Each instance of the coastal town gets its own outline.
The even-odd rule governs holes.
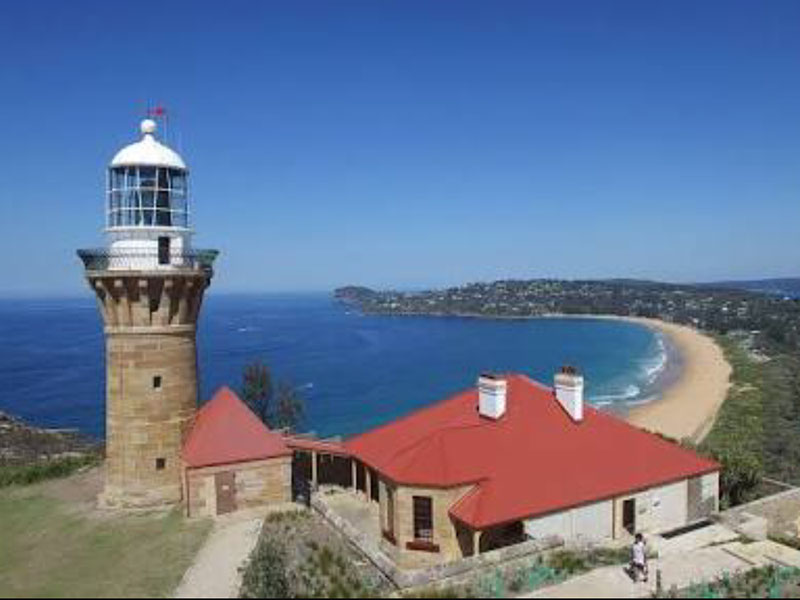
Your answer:
[[[653,318],[723,333],[730,331],[757,331],[763,334],[759,338],[763,343],[775,342],[796,349],[800,343],[800,307],[794,296],[775,292],[761,293],[715,284],[680,285],[648,281],[628,280],[593,280],[587,281],[535,279],[531,280],[502,280],[489,283],[476,283],[439,290],[413,292],[379,291],[357,286],[342,287],[335,291],[336,297],[369,314],[507,317],[524,317],[550,315],[610,315]]]

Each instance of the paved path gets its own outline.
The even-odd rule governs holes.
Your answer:
[[[241,579],[239,569],[245,562],[258,540],[264,518],[263,510],[261,513],[237,514],[217,519],[208,538],[195,559],[194,563],[186,572],[181,583],[175,591],[175,598],[238,598]]]
[[[703,548],[680,554],[673,554],[650,562],[650,582],[634,583],[620,566],[600,568],[557,585],[539,590],[525,597],[546,598],[618,598],[651,597],[655,589],[656,570],[661,570],[663,591],[667,592],[674,586],[680,589],[699,583],[713,580],[724,574],[747,570],[768,564],[791,565],[800,565],[800,552],[769,542],[762,542],[746,545],[736,542],[728,544]]]

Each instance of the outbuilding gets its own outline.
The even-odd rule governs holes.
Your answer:
[[[197,413],[183,448],[183,493],[187,514],[191,516],[214,516],[252,507],[283,504],[291,501],[292,461],[293,452],[286,444],[281,434],[270,430],[242,401],[232,390],[224,386]]]

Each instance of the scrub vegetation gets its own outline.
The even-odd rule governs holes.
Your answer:
[[[434,585],[404,593],[402,597],[411,598],[492,598],[513,597],[532,592],[540,588],[560,583],[570,578],[603,566],[626,564],[630,559],[630,548],[609,549],[605,547],[581,551],[563,549],[516,563],[511,566],[497,568],[488,572],[480,571],[473,574],[467,581],[454,585]]]
[[[29,464],[0,464],[0,488],[16,485],[28,485],[49,479],[64,477],[68,476],[81,469],[99,464],[101,459],[99,454],[86,454],[88,455],[70,456],[42,460]]]
[[[102,457],[102,448],[92,440],[71,430],[56,430],[34,427],[10,416],[0,412],[0,488],[16,485],[27,485],[49,479],[68,476],[83,468],[99,464]]]
[[[299,511],[292,513],[275,513],[266,519],[259,542],[243,572],[242,598],[278,598],[297,597],[312,598],[387,597],[396,595],[396,590],[375,567],[349,546],[347,542],[323,521],[310,512]],[[561,550],[493,569],[476,571],[456,584],[432,585],[402,592],[400,597],[415,598],[459,598],[516,596],[569,578],[602,566],[626,564],[630,558],[630,550],[626,548],[615,549],[598,548],[583,551]]]
[[[656,597],[689,598],[795,598],[800,597],[800,570],[795,568],[784,568],[773,566],[768,566],[732,575],[725,575],[712,582],[695,585],[685,589],[679,590],[674,589],[656,594]]]
[[[740,504],[758,497],[760,480],[764,476],[800,486],[800,366],[800,357],[773,342],[763,341],[756,347],[753,334],[730,333],[717,338],[733,370],[731,387],[712,430],[698,449],[717,459],[724,467],[721,479],[721,500],[723,507]]]
[[[288,513],[275,513],[266,518],[260,539],[243,572],[243,582],[240,594],[242,598],[341,598],[385,596],[392,590],[391,586],[373,566],[353,550],[341,536],[309,512],[299,511]]]

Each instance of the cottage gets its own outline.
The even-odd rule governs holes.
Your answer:
[[[421,554],[432,555],[437,562],[456,559],[526,539],[557,535],[568,541],[599,541],[615,539],[637,532],[663,532],[707,517],[718,510],[719,465],[677,445],[629,425],[619,418],[584,405],[582,377],[575,370],[565,369],[556,375],[553,389],[520,374],[480,376],[476,387],[347,441],[344,445],[367,475],[367,497],[379,501],[383,548],[401,564],[413,565]]]

